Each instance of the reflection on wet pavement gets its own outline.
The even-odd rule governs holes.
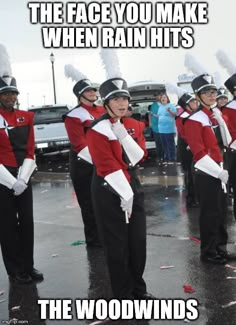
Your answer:
[[[67,170],[60,166],[68,168],[67,161],[58,161],[43,166],[39,165],[39,171],[34,177],[35,254],[35,266],[45,274],[45,281],[37,285],[23,286],[9,286],[2,260],[0,260],[0,320],[19,319],[33,325],[90,324],[96,319],[84,320],[77,320],[74,301],[84,299],[97,300],[103,298],[107,301],[112,297],[109,278],[102,249],[87,249],[83,243],[84,239],[83,227],[80,212]],[[233,268],[222,266],[216,266],[201,264],[199,257],[199,251],[198,208],[187,209],[186,205],[182,171],[179,165],[163,166],[150,160],[139,168],[139,174],[144,187],[147,218],[147,235],[148,240],[147,263],[144,276],[147,282],[148,290],[159,299],[180,299],[184,302],[191,298],[198,301],[199,319],[189,322],[198,325],[236,325],[236,305],[226,306],[236,300],[236,280],[226,278],[236,276]],[[72,299],[71,313],[74,317],[68,321],[48,319],[40,322],[39,316],[38,295],[43,299]],[[127,320],[107,321],[106,324],[148,325],[149,324],[172,325],[188,323],[184,318],[180,320]],[[229,234],[229,251],[235,251],[236,231],[231,207],[229,206],[228,226]],[[184,293],[183,285],[190,285],[196,291],[192,293]],[[77,240],[81,245],[72,246]],[[57,173],[53,173],[54,168],[61,171]],[[236,266],[236,262],[231,262],[231,266]],[[9,288],[9,303],[8,300],[8,286]]]

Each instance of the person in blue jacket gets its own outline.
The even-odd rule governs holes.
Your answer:
[[[150,125],[152,129],[153,135],[155,142],[156,148],[157,160],[158,162],[162,162],[164,159],[164,151],[162,145],[161,139],[158,126],[158,112],[160,104],[161,93],[158,93],[154,96],[156,97],[156,101],[153,102],[150,108]]]
[[[167,94],[163,94],[161,97],[158,112],[158,127],[164,152],[165,158],[167,162],[168,163],[172,163],[177,160],[176,159],[176,155],[175,136],[176,133],[175,118],[177,114],[177,110],[175,106],[171,103]]]

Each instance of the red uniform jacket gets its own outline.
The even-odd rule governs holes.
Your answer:
[[[33,113],[31,112],[19,110],[7,111],[0,107],[0,164],[11,167],[18,167],[22,164],[24,159],[27,158],[34,159],[35,143],[34,137],[33,118]]]
[[[78,153],[87,146],[87,142],[85,134],[85,128],[95,119],[101,116],[105,112],[105,108],[100,106],[88,106],[84,104],[80,106],[76,107],[64,116],[64,121],[68,136],[72,146],[73,150]]]
[[[175,121],[176,123],[176,125],[177,131],[181,138],[184,139],[184,130],[183,119],[187,118],[189,115],[190,114],[185,111],[181,112],[181,114],[177,116]]]
[[[193,155],[193,161],[196,162],[202,158],[206,155],[208,155],[216,162],[222,162],[222,157],[214,131],[212,130],[212,126],[215,121],[211,118],[212,112],[206,108],[202,108],[202,110],[198,111],[190,116],[184,123],[184,135],[185,139],[188,144]]]
[[[225,116],[227,117],[226,122],[233,141],[236,139],[236,101],[234,98],[234,100],[228,103],[222,110],[223,116]]]
[[[105,114],[103,118],[98,121],[95,125],[88,129],[86,136],[90,153],[97,170],[97,174],[102,177],[104,177],[112,173],[121,169],[124,173],[128,181],[130,181],[130,177],[128,171],[128,164],[123,160],[122,153],[122,147],[116,137],[111,128],[112,123],[114,123],[113,119],[109,118],[108,114]],[[144,151],[144,157],[148,156],[145,146],[145,139],[143,133],[144,127],[145,127],[144,123],[138,121],[132,118],[123,118],[121,121],[132,138],[136,140],[139,145]]]

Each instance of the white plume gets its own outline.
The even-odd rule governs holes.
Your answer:
[[[100,52],[100,55],[102,60],[102,64],[106,72],[107,79],[113,78],[116,77],[122,77],[120,70],[119,64],[119,60],[117,55],[117,51],[114,49],[107,49],[102,48]]]
[[[70,64],[68,64],[64,66],[64,71],[65,75],[67,78],[71,78],[73,82],[74,81],[76,82],[79,81],[83,79],[87,79],[87,76],[86,76],[78,70],[72,65]]]
[[[196,60],[192,55],[188,54],[186,54],[185,57],[185,61],[184,63],[187,68],[193,73],[197,75],[199,75],[207,73],[207,69]]]
[[[12,75],[12,71],[9,57],[6,49],[4,45],[0,44],[0,76],[6,75],[10,76]]]
[[[218,71],[214,73],[213,76],[214,81],[217,88],[218,89],[223,87],[222,81],[221,78],[220,74]]]
[[[221,66],[225,68],[229,74],[230,76],[236,73],[236,67],[223,50],[218,50],[216,53],[216,55],[217,59]]]
[[[179,87],[176,85],[172,83],[166,83],[166,85],[165,85],[167,93],[172,93],[177,95],[179,99],[184,93],[188,93],[187,92],[184,88]]]

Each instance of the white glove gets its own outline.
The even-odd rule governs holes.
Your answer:
[[[224,122],[225,122],[222,116],[222,114],[219,109],[214,109],[212,116],[214,118],[215,118],[220,126],[224,126]]]
[[[27,185],[24,181],[23,179],[18,179],[15,183],[12,188],[14,191],[14,195],[16,195],[17,196],[22,194],[28,186]]]
[[[127,211],[129,215],[129,217],[131,216],[133,203],[133,196],[127,201],[122,198],[121,199],[121,203],[120,205],[123,211]]]
[[[111,125],[113,126],[111,127],[114,134],[115,134],[119,141],[122,141],[128,134],[128,133],[123,124],[119,122],[117,122]]]
[[[228,181],[229,175],[227,170],[223,169],[220,173],[218,177],[225,185]]]

